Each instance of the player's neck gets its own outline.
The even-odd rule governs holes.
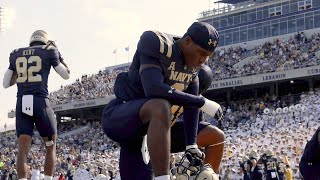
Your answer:
[[[32,42],[30,45],[30,47],[34,46],[45,45],[44,43],[40,42]]]
[[[185,64],[185,58],[182,46],[182,40],[181,39],[176,42],[177,46],[177,49],[182,58],[182,59]]]

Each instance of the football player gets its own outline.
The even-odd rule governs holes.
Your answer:
[[[247,155],[246,157],[245,154],[242,158],[242,161],[240,163],[240,171],[241,175],[243,178],[243,180],[250,180],[250,166],[249,168],[248,163],[249,159]]]
[[[312,140],[309,140],[305,147],[304,152],[301,158],[299,165],[300,172],[304,179],[307,180],[319,180],[320,178],[320,127],[319,127],[311,139]]]
[[[250,179],[258,180],[262,180],[264,179],[264,175],[262,170],[260,164],[257,164],[257,160],[258,154],[256,149],[253,149],[249,154],[249,160],[247,162],[248,165],[247,169],[249,169],[250,175]]]
[[[223,154],[224,144],[225,139],[224,134],[221,130],[207,122],[203,122],[203,113],[204,112],[200,111],[198,128],[197,143],[198,147],[204,148],[205,158],[203,164],[209,163],[215,172],[219,172],[218,171]],[[184,125],[183,121],[176,121],[171,128],[171,147],[170,152],[172,153],[183,152],[185,149],[185,145]],[[198,76],[199,80],[199,93],[202,94],[208,89],[211,84],[213,77],[212,70],[208,66],[204,65],[200,68]],[[181,112],[173,112],[173,114],[179,113],[183,116],[183,108],[179,107],[177,111]],[[175,118],[177,117],[172,117]]]
[[[267,149],[260,159],[259,158],[258,164],[263,164],[264,166],[264,171],[266,179],[267,180],[279,180],[279,176],[277,172],[278,172],[277,168],[278,164],[277,159],[274,157],[273,152],[272,150],[268,149]]]
[[[278,156],[277,159],[277,164],[278,162],[277,166],[277,170],[279,171],[277,171],[279,176],[279,180],[284,180],[285,178],[285,174],[286,164],[284,162],[282,157]]]
[[[36,30],[31,37],[29,47],[18,48],[11,52],[9,60],[10,65],[5,74],[3,80],[3,87],[7,88],[17,83],[18,90],[17,94],[16,111],[16,132],[18,140],[19,151],[17,159],[17,168],[19,180],[27,180],[27,157],[30,147],[32,139],[34,124],[42,137],[45,144],[46,152],[46,156],[44,168],[45,180],[51,180],[54,172],[56,153],[56,147],[57,125],[53,110],[51,108],[48,97],[48,77],[52,66],[63,79],[69,79],[70,75],[69,69],[65,63],[54,42],[49,40],[48,34],[42,30]]]
[[[114,88],[116,98],[109,103],[104,110],[102,117],[102,123],[104,131],[108,137],[119,143],[121,147],[120,158],[120,166],[121,180],[152,179],[154,174],[156,180],[170,180],[169,169],[170,144],[171,152],[175,152],[175,144],[177,151],[181,151],[181,145],[187,154],[190,162],[195,165],[204,160],[205,156],[199,149],[197,143],[202,147],[207,147],[205,151],[218,151],[217,148],[209,149],[212,142],[223,148],[224,136],[221,131],[206,124],[199,123],[199,109],[220,120],[223,116],[221,107],[217,103],[199,95],[199,80],[198,73],[203,65],[213,53],[218,43],[218,34],[214,27],[206,23],[195,22],[188,29],[186,34],[180,38],[156,31],[145,31],[140,38],[136,52],[128,72],[121,73],[117,76]],[[141,144],[143,140],[142,149],[149,149],[150,162],[148,156],[141,153]],[[183,124],[177,123],[176,119],[183,113]],[[209,156],[204,162],[209,162],[214,158]],[[216,138],[211,135],[213,131],[217,134]]]

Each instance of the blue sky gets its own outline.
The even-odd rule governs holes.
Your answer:
[[[48,32],[52,39],[56,41],[59,49],[71,71],[71,80],[65,81],[60,77],[53,70],[49,79],[49,91],[57,90],[62,85],[70,84],[83,74],[93,74],[105,67],[120,63],[124,63],[128,61],[127,54],[124,48],[129,45],[130,49],[129,53],[131,58],[136,48],[136,44],[143,31],[148,30],[157,30],[167,32],[173,34],[183,35],[187,28],[197,19],[200,12],[209,8],[209,0],[162,0],[160,1],[150,0],[55,0],[51,1],[47,0],[1,0],[0,5],[8,9],[5,19],[5,31],[0,33],[0,81],[1,85],[0,90],[0,129],[3,127],[4,123],[13,124],[15,119],[7,119],[7,112],[15,107],[16,94],[17,88],[14,86],[7,89],[3,89],[2,84],[3,75],[9,64],[8,58],[11,51],[16,48],[27,46],[31,33],[38,29],[42,29]],[[112,52],[116,49],[118,49],[117,59]]]

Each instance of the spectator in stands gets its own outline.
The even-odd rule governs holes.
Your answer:
[[[256,147],[264,147],[260,149],[265,149],[266,146],[272,148],[276,147],[275,152],[282,157],[287,157],[293,170],[290,169],[287,163],[286,177],[289,178],[291,171],[294,179],[299,179],[298,175],[299,171],[296,165],[297,159],[301,153],[306,143],[305,139],[310,139],[311,133],[315,132],[315,128],[320,125],[318,119],[302,119],[300,125],[291,116],[291,119],[286,119],[280,127],[274,127],[270,125],[266,125],[264,131],[256,131],[255,119],[251,122],[239,123],[237,128],[227,127],[225,132],[226,136],[226,143],[224,156],[221,165],[220,172],[225,176],[227,168],[230,175],[234,174],[232,169],[236,170],[240,167],[235,163],[239,157],[252,149]],[[69,171],[74,176],[77,165],[68,165],[62,168],[61,163],[69,158],[72,160],[77,160],[80,165],[86,162],[92,167],[92,176],[95,171],[99,171],[99,166],[102,167],[101,174],[108,176],[110,170],[118,174],[119,169],[116,165],[119,154],[119,149],[115,143],[109,140],[104,136],[101,128],[98,122],[93,122],[91,126],[82,133],[60,138],[58,140],[59,145],[57,151],[59,162],[61,159],[60,166],[57,160],[56,170],[57,179],[61,173]],[[6,148],[0,148],[0,158],[4,164],[7,164],[7,160],[3,160],[7,157],[10,163],[13,158],[14,160],[17,153],[16,143],[16,137],[12,135],[0,136],[0,146]],[[320,115],[320,110],[313,111],[314,107],[320,107],[320,103],[313,103],[318,101],[320,91],[312,91],[301,95],[300,103],[308,107],[307,114],[315,117]],[[40,149],[41,144],[33,144],[31,150],[39,160],[38,162],[43,166],[44,153]],[[107,142],[106,150],[101,150],[98,148],[93,148],[89,152],[90,146],[90,141],[101,140]],[[76,125],[72,126],[63,125],[64,131],[67,132],[74,128],[80,128]],[[261,100],[252,101],[237,102],[240,104],[251,104],[254,102],[261,102]],[[296,142],[298,145],[298,153],[296,153]],[[254,114],[255,118],[262,115]],[[268,101],[263,101],[268,106]],[[300,137],[292,139],[288,137]],[[261,156],[263,151],[258,152]],[[11,167],[15,168],[14,163]],[[36,137],[35,141],[40,138]],[[174,155],[179,157],[179,154]]]
[[[303,32],[298,32],[294,38],[290,38],[287,40],[281,40],[277,38],[272,41],[256,46],[252,49],[248,49],[245,44],[242,46],[233,46],[227,49],[225,48],[218,49],[207,63],[213,70],[215,79],[218,80],[252,75],[257,74],[301,68],[318,65],[320,64],[320,59],[314,54],[320,50],[320,33],[314,34],[307,38]],[[50,93],[51,104],[61,104],[107,97],[113,95],[113,84],[116,77],[120,72],[127,71],[129,67],[125,66],[124,68],[109,70],[111,69],[101,70],[96,74],[92,75],[84,75],[73,83],[66,86],[62,86],[59,90]],[[251,57],[255,60],[250,60],[241,67],[235,66],[238,63],[247,58],[247,57]]]

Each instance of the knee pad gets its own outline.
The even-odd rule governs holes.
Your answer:
[[[213,80],[213,75],[212,71],[210,67],[206,65],[203,65],[200,70],[198,75],[199,79],[199,93],[201,94],[207,90],[211,84]]]

